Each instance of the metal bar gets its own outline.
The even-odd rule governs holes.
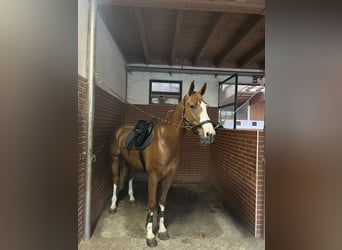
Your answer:
[[[261,84],[255,83],[240,83],[237,85],[246,86],[261,86]],[[221,84],[231,85],[235,85],[235,81],[234,83],[223,83]],[[221,85],[220,82],[219,84]]]
[[[217,108],[225,108],[226,107],[235,105],[235,102],[233,102],[231,103],[222,105]]]
[[[238,74],[236,73],[232,75],[220,82],[218,83],[221,84],[222,84],[228,81],[233,78]]]
[[[95,84],[94,80],[95,76],[95,53],[96,31],[96,23],[97,5],[96,0],[89,0],[88,38],[87,51],[87,77],[88,81],[87,100],[87,131],[86,154],[85,179],[85,200],[84,223],[84,240],[89,240],[91,232],[91,184],[92,172],[93,150],[93,135],[94,113],[94,98]]]
[[[265,72],[261,70],[247,70],[231,69],[227,70],[221,69],[212,69],[204,68],[206,69],[201,68],[191,67],[165,67],[155,66],[135,65],[126,65],[126,70],[129,72],[146,72],[167,73],[183,73],[196,74],[217,75],[221,75],[234,74],[239,73],[240,76],[264,76]]]
[[[237,112],[237,102],[238,86],[238,74],[236,74],[235,83],[235,89],[234,104],[234,129],[236,129],[236,124],[237,114],[236,110]]]

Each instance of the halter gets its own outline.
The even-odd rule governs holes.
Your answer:
[[[200,127],[205,124],[210,123],[213,125],[214,125],[212,121],[210,120],[206,120],[202,122],[198,123],[200,124],[195,124],[185,116],[185,97],[183,100],[182,120],[186,122],[191,126],[186,126],[191,128],[188,129],[191,130],[194,134],[198,135],[198,133],[196,129]]]

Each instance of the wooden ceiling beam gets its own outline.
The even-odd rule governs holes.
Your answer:
[[[219,13],[221,14],[216,15],[215,21],[213,23],[208,33],[209,34],[206,39],[197,55],[194,61],[193,60],[193,65],[196,65],[199,61],[203,55],[208,46],[209,42],[222,23],[224,19],[224,13]]]
[[[265,7],[265,0],[253,0],[235,1],[213,0],[99,0],[99,4],[107,4],[124,6],[137,7],[148,7],[163,8],[185,10],[208,11],[218,12],[235,13],[258,14],[263,14]]]
[[[252,59],[256,56],[263,51],[264,51],[265,47],[265,41],[264,39],[260,42],[251,50],[241,58],[238,61],[238,67],[241,68],[244,66]]]
[[[134,8],[135,17],[137,22],[138,32],[139,30],[139,35],[141,43],[143,50],[144,55],[146,64],[149,64],[150,60],[150,56],[149,51],[147,37],[145,29],[144,20],[143,21],[142,10],[139,8]]]
[[[179,10],[177,13],[177,15],[175,27],[173,38],[172,49],[171,48],[170,64],[173,65],[175,61],[175,58],[177,46],[179,38],[182,25],[183,20],[183,16],[184,12],[183,10]]]
[[[255,16],[253,17],[249,20],[247,22],[241,30],[237,33],[233,39],[223,51],[215,61],[216,66],[221,66],[226,59],[244,38],[250,31],[262,21],[264,20],[262,16],[258,15],[260,16]]]

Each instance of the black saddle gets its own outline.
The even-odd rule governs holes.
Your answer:
[[[129,150],[133,149],[134,150],[143,150],[148,146],[149,146],[153,138],[154,134],[154,126],[155,126],[157,122],[157,118],[153,118],[150,122],[148,122],[144,120],[139,120],[136,124],[133,130],[131,130],[125,139],[124,143],[124,147]]]

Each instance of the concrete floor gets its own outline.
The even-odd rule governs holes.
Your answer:
[[[173,184],[169,192],[168,201],[166,208],[166,224],[171,238],[165,242],[158,239],[158,245],[155,249],[214,249],[265,250],[265,243],[263,239],[254,237],[243,224],[225,209],[222,201],[216,191],[208,185],[177,184]],[[131,204],[128,200],[128,196],[126,190],[121,193],[119,200],[118,211],[114,214],[107,213],[109,205],[103,213],[97,225],[92,237],[89,241],[81,241],[79,245],[79,250],[108,249],[152,249],[147,247],[145,238],[146,234],[145,227],[145,222],[147,211],[147,183],[134,183],[134,190],[136,199],[135,204]]]

